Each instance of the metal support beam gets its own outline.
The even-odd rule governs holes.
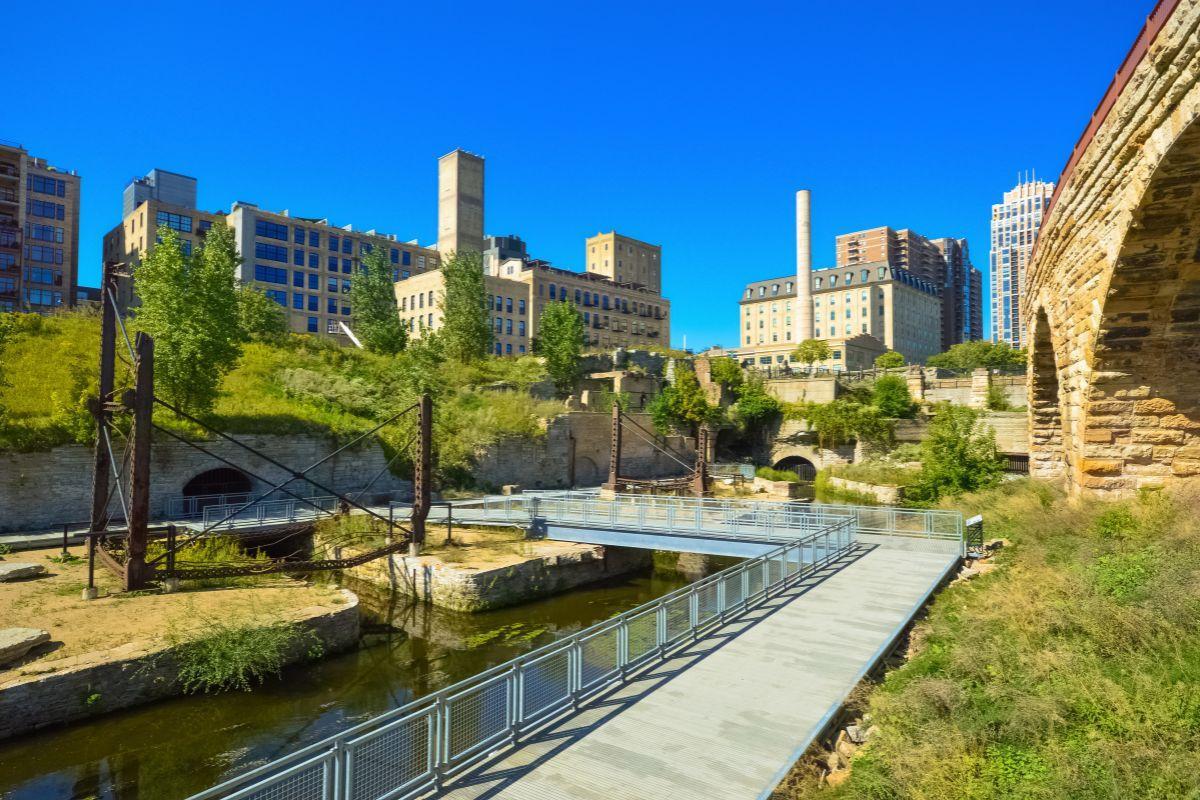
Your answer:
[[[707,462],[707,456],[709,444],[710,431],[708,424],[701,424],[698,429],[696,448],[696,463],[693,481],[693,493],[699,497],[705,497],[709,492],[709,480]]]
[[[136,374],[132,400],[133,422],[131,434],[131,492],[124,588],[129,591],[145,588],[151,569],[145,564],[150,510],[150,473],[152,418],[154,403],[153,368],[154,356],[154,343],[152,338],[144,333],[138,332],[136,342]]]
[[[418,430],[417,453],[414,472],[414,499],[410,522],[411,532],[410,555],[417,556],[426,539],[426,519],[430,510],[432,469],[432,400],[428,394],[422,394],[418,404]]]
[[[610,466],[608,482],[602,488],[615,492],[620,491],[620,481],[619,476],[622,442],[621,408],[614,397],[612,410]]]
[[[92,503],[89,530],[94,531],[106,530],[109,520],[108,513],[109,487],[111,475],[110,461],[107,446],[107,432],[111,423],[111,412],[105,407],[111,400],[114,387],[115,352],[117,329],[117,310],[111,299],[116,289],[116,262],[105,261],[100,291],[102,311],[98,395],[91,410],[95,419],[97,429],[93,468]]]

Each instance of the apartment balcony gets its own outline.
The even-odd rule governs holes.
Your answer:
[[[0,250],[5,250],[20,251],[20,244],[19,240],[16,236],[0,234]]]
[[[0,203],[4,203],[14,205],[18,205],[18,196],[15,190],[7,188],[0,188]]]
[[[20,173],[16,166],[9,164],[0,164],[0,179],[19,180]]]

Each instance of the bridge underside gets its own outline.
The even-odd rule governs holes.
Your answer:
[[[1200,4],[1178,3],[1153,36],[1143,35],[1144,54],[1062,185],[1040,234],[1023,309],[1030,334],[1030,379],[1031,473],[1043,477],[1063,477],[1072,492],[1111,495],[1162,486],[1173,480],[1200,475],[1200,121],[1200,73],[1194,67],[1200,57]]]
[[[697,553],[707,555],[752,558],[764,555],[788,542],[782,539],[777,541],[758,539],[754,541],[740,540],[723,536],[690,535],[685,533],[643,533],[631,531],[565,525],[550,523],[545,526],[545,538],[579,543],[656,550]]]

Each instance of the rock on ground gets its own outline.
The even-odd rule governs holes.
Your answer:
[[[48,631],[31,628],[6,628],[0,630],[0,666],[6,665],[22,658],[32,649],[51,640]]]
[[[18,563],[0,562],[0,582],[4,582],[40,576],[46,573],[45,565],[29,563]]]

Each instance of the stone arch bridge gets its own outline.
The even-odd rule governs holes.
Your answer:
[[[1118,495],[1200,473],[1200,121],[1200,0],[1162,0],[1152,13],[1071,155],[1042,224],[1022,303],[1030,353],[1029,396],[1032,474],[1063,479],[1073,494]]]

